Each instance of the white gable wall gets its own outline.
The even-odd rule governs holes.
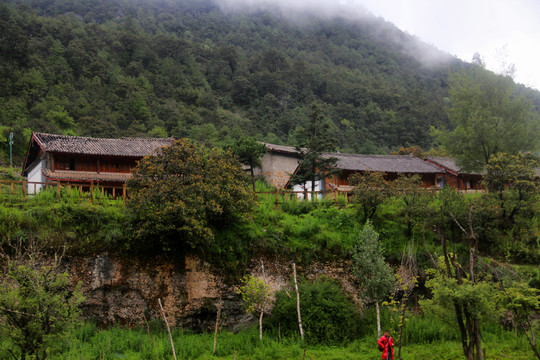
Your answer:
[[[34,184],[31,182],[38,182],[43,183],[47,181],[43,175],[42,170],[46,167],[46,163],[45,159],[35,163],[35,165],[28,172],[27,181],[29,182],[27,185],[27,194],[33,194],[39,192],[42,187],[44,187],[44,184]]]

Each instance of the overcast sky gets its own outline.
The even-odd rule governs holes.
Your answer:
[[[540,0],[216,0],[224,6],[234,10],[249,7],[257,7],[262,4],[281,7],[285,14],[291,10],[317,10],[323,15],[331,16],[337,13],[351,17],[361,18],[360,14],[366,9],[373,14],[393,23],[399,28],[442,50],[471,63],[473,55],[477,52],[482,56],[488,69],[499,72],[501,60],[516,67],[515,77],[516,81],[540,90]]]
[[[472,60],[473,55],[477,52],[483,57],[487,68],[497,72],[501,70],[501,61],[516,65],[515,81],[540,90],[540,0],[339,0],[343,3],[352,2],[362,5],[375,15],[395,24],[399,28],[439,48],[468,62]]]

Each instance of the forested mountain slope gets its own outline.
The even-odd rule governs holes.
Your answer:
[[[0,4],[0,135],[4,140],[12,130],[15,134],[15,155],[19,163],[24,155],[29,131],[36,131],[104,137],[137,136],[185,136],[208,143],[224,144],[241,135],[250,135],[269,142],[292,144],[308,116],[312,102],[320,102],[341,150],[366,153],[383,153],[407,144],[428,147],[433,143],[429,133],[429,126],[448,127],[443,105],[447,90],[446,78],[451,68],[465,66],[460,61],[429,47],[380,19],[367,16],[358,22],[337,17],[324,19],[309,13],[297,14],[295,22],[273,11],[224,12],[212,0],[183,0],[150,2],[110,0],[82,1],[48,0],[15,0]],[[7,153],[7,141],[1,141],[2,155]],[[421,58],[412,55],[429,54]]]

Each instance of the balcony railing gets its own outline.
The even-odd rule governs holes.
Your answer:
[[[127,191],[125,183],[121,186],[102,185],[94,182],[86,183],[75,183],[55,181],[56,182],[31,182],[23,180],[0,180],[0,193],[20,196],[24,198],[34,195],[43,190],[55,192],[59,201],[63,195],[67,195],[71,196],[77,193],[81,199],[86,198],[93,202],[96,195],[107,196],[113,199],[122,199],[124,203],[127,198]]]

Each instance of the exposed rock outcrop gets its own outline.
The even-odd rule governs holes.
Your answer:
[[[222,301],[222,315],[221,326],[234,330],[244,327],[253,320],[252,316],[246,313],[240,297],[236,292],[236,286],[225,283],[223,274],[219,274],[206,263],[195,257],[186,257],[182,263],[166,262],[162,259],[148,260],[122,258],[107,254],[102,254],[94,258],[74,258],[69,263],[69,270],[73,283],[82,282],[83,293],[86,298],[83,308],[83,315],[101,325],[107,325],[119,323],[132,326],[141,325],[161,317],[159,310],[158,299],[162,301],[170,326],[190,328],[195,331],[210,330],[215,324],[217,301]],[[263,276],[275,291],[290,287],[291,271],[291,263],[277,259],[256,259],[252,260],[248,272],[256,276]],[[336,264],[316,263],[306,268],[299,267],[299,272],[309,279],[321,276],[327,276],[340,282],[344,291],[348,292],[360,306],[362,301],[357,297],[358,291],[346,263]]]

